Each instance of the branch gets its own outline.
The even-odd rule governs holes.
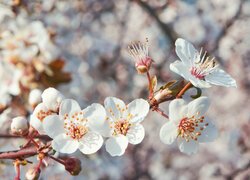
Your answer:
[[[25,137],[16,135],[8,134],[0,134],[0,138],[27,138]],[[46,135],[39,135],[32,137],[35,138],[41,139],[47,141],[53,140],[48,136]]]
[[[244,0],[241,0],[240,3],[239,7],[235,15],[229,20],[228,20],[224,26],[216,39],[213,47],[215,47],[210,51],[212,52],[216,51],[218,49],[219,45],[220,42],[227,33],[228,30],[234,23],[239,17],[241,14],[242,9]]]
[[[0,153],[0,159],[22,159],[36,155],[38,152],[37,148],[34,146],[30,147],[29,147],[18,150],[13,151],[1,152]]]
[[[148,12],[148,14],[152,16],[156,21],[161,29],[165,35],[171,42],[172,46],[174,46],[175,42],[175,41],[177,38],[178,37],[176,32],[166,24],[161,21],[158,15],[154,9],[145,2],[141,0],[131,0],[129,1],[134,1],[140,5],[144,10]]]

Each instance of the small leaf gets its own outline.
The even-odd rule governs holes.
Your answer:
[[[157,86],[157,77],[155,76],[154,75],[151,79],[151,87],[153,91],[155,91]]]

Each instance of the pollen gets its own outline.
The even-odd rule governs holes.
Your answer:
[[[203,123],[204,121],[204,116],[197,118],[193,116],[190,118],[188,118],[186,117],[181,120],[178,126],[178,132],[179,132],[178,136],[184,138],[188,143],[191,140],[197,141],[199,136],[203,133],[202,132],[205,128],[205,127],[209,125],[208,123]]]
[[[202,48],[201,50],[198,56],[197,55],[198,60],[194,63],[190,70],[191,74],[195,77],[201,80],[202,80],[216,68],[218,67],[218,65],[215,61],[214,58],[210,58],[209,56],[206,56],[206,52],[202,53]],[[203,55],[201,54],[203,53]]]
[[[122,120],[120,121],[114,122],[114,131],[113,135],[116,135],[121,134],[126,136],[127,133],[131,126],[131,122],[130,124],[128,120]]]
[[[42,122],[44,119],[45,118],[50,115],[54,113],[51,111],[47,111],[39,110],[41,111],[37,112],[36,117]]]

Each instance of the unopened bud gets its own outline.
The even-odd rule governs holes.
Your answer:
[[[28,124],[28,122],[26,118],[22,116],[18,116],[18,117],[12,119],[11,128],[11,132],[14,134],[23,136],[28,134],[29,129]]]
[[[34,167],[33,167],[27,171],[25,176],[27,180],[38,180],[39,176],[40,176],[40,172],[41,172],[40,168]]]
[[[146,58],[141,60],[137,62],[136,62],[135,66],[137,70],[138,73],[140,74],[147,73],[145,72],[149,71],[150,67],[152,63],[152,59],[150,57],[146,57]]]
[[[65,170],[67,170],[70,174],[74,176],[78,175],[81,171],[81,161],[79,159],[75,158],[69,158],[65,160]]]
[[[34,109],[42,100],[42,96],[41,98],[42,93],[41,90],[37,89],[34,89],[30,92],[29,97],[29,103]]]
[[[53,110],[51,111],[57,112],[60,105],[60,104],[64,98],[62,94],[57,90],[55,88],[51,88],[51,87],[44,90],[44,92],[42,94],[42,100],[46,107],[50,110]]]
[[[135,62],[135,66],[139,74],[142,74],[148,72],[153,61],[149,56],[148,53],[148,40],[147,38],[145,43],[141,43],[140,41],[132,43],[128,46],[128,51]]]

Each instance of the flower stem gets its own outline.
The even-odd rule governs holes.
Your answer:
[[[178,94],[176,97],[177,98],[181,98],[184,93],[190,88],[193,86],[191,82],[190,82],[188,83],[184,86],[184,87]]]
[[[149,72],[148,70],[146,74],[147,74],[148,83],[149,89],[149,98],[150,100],[153,96],[153,91],[151,81],[151,77]]]
[[[14,180],[20,180],[20,164],[19,163],[15,163],[16,176],[15,176]]]
[[[164,111],[157,107],[157,108],[153,110],[159,113],[159,114],[168,119],[169,119],[169,116],[168,115],[164,113]]]
[[[48,157],[56,161],[57,162],[63,164],[61,165],[65,165],[65,162],[62,160],[50,155],[47,155]]]

